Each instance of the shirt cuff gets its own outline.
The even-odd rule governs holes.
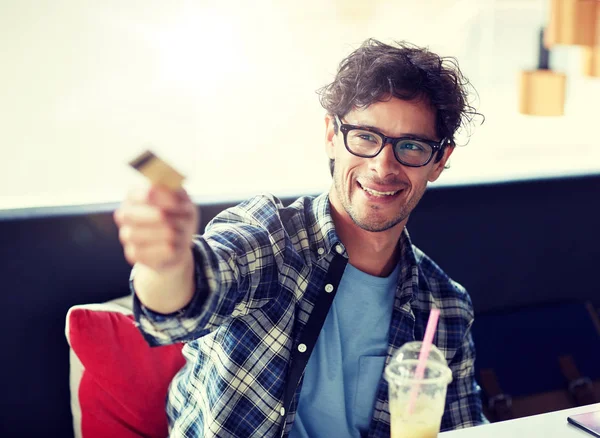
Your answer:
[[[135,265],[130,276],[130,287],[133,297],[133,311],[136,323],[147,342],[152,346],[168,345],[178,342],[186,342],[200,336],[196,334],[191,337],[191,332],[196,332],[195,328],[201,326],[204,314],[210,309],[215,294],[210,293],[205,274],[202,269],[203,259],[199,246],[195,242],[192,247],[194,263],[195,290],[191,301],[184,307],[174,312],[166,314],[152,310],[143,305],[135,292],[133,281],[135,274]]]

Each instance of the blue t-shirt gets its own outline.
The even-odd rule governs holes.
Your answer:
[[[306,368],[297,411],[290,438],[311,438],[340,436],[349,437],[359,437],[367,433],[375,401],[377,386],[381,377],[387,352],[389,326],[392,313],[399,267],[386,278],[371,276],[347,264],[335,297]]]

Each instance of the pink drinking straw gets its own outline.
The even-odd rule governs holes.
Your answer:
[[[423,380],[427,360],[430,352],[439,317],[440,311],[437,309],[432,309],[428,321],[419,356],[417,367],[415,373],[415,380]],[[411,391],[408,407],[408,414],[412,414],[414,409],[419,389],[419,383],[415,383]]]

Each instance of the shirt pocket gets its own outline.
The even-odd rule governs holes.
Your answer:
[[[356,390],[354,396],[354,410],[355,422],[359,427],[368,428],[371,419],[379,381],[380,381],[385,363],[386,356],[365,355],[359,357],[359,363]]]

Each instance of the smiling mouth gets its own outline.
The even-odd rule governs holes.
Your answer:
[[[373,196],[383,198],[387,197],[391,197],[398,194],[402,189],[394,191],[379,191],[365,187],[359,182],[357,180],[357,183],[361,189],[365,191],[367,193]]]

